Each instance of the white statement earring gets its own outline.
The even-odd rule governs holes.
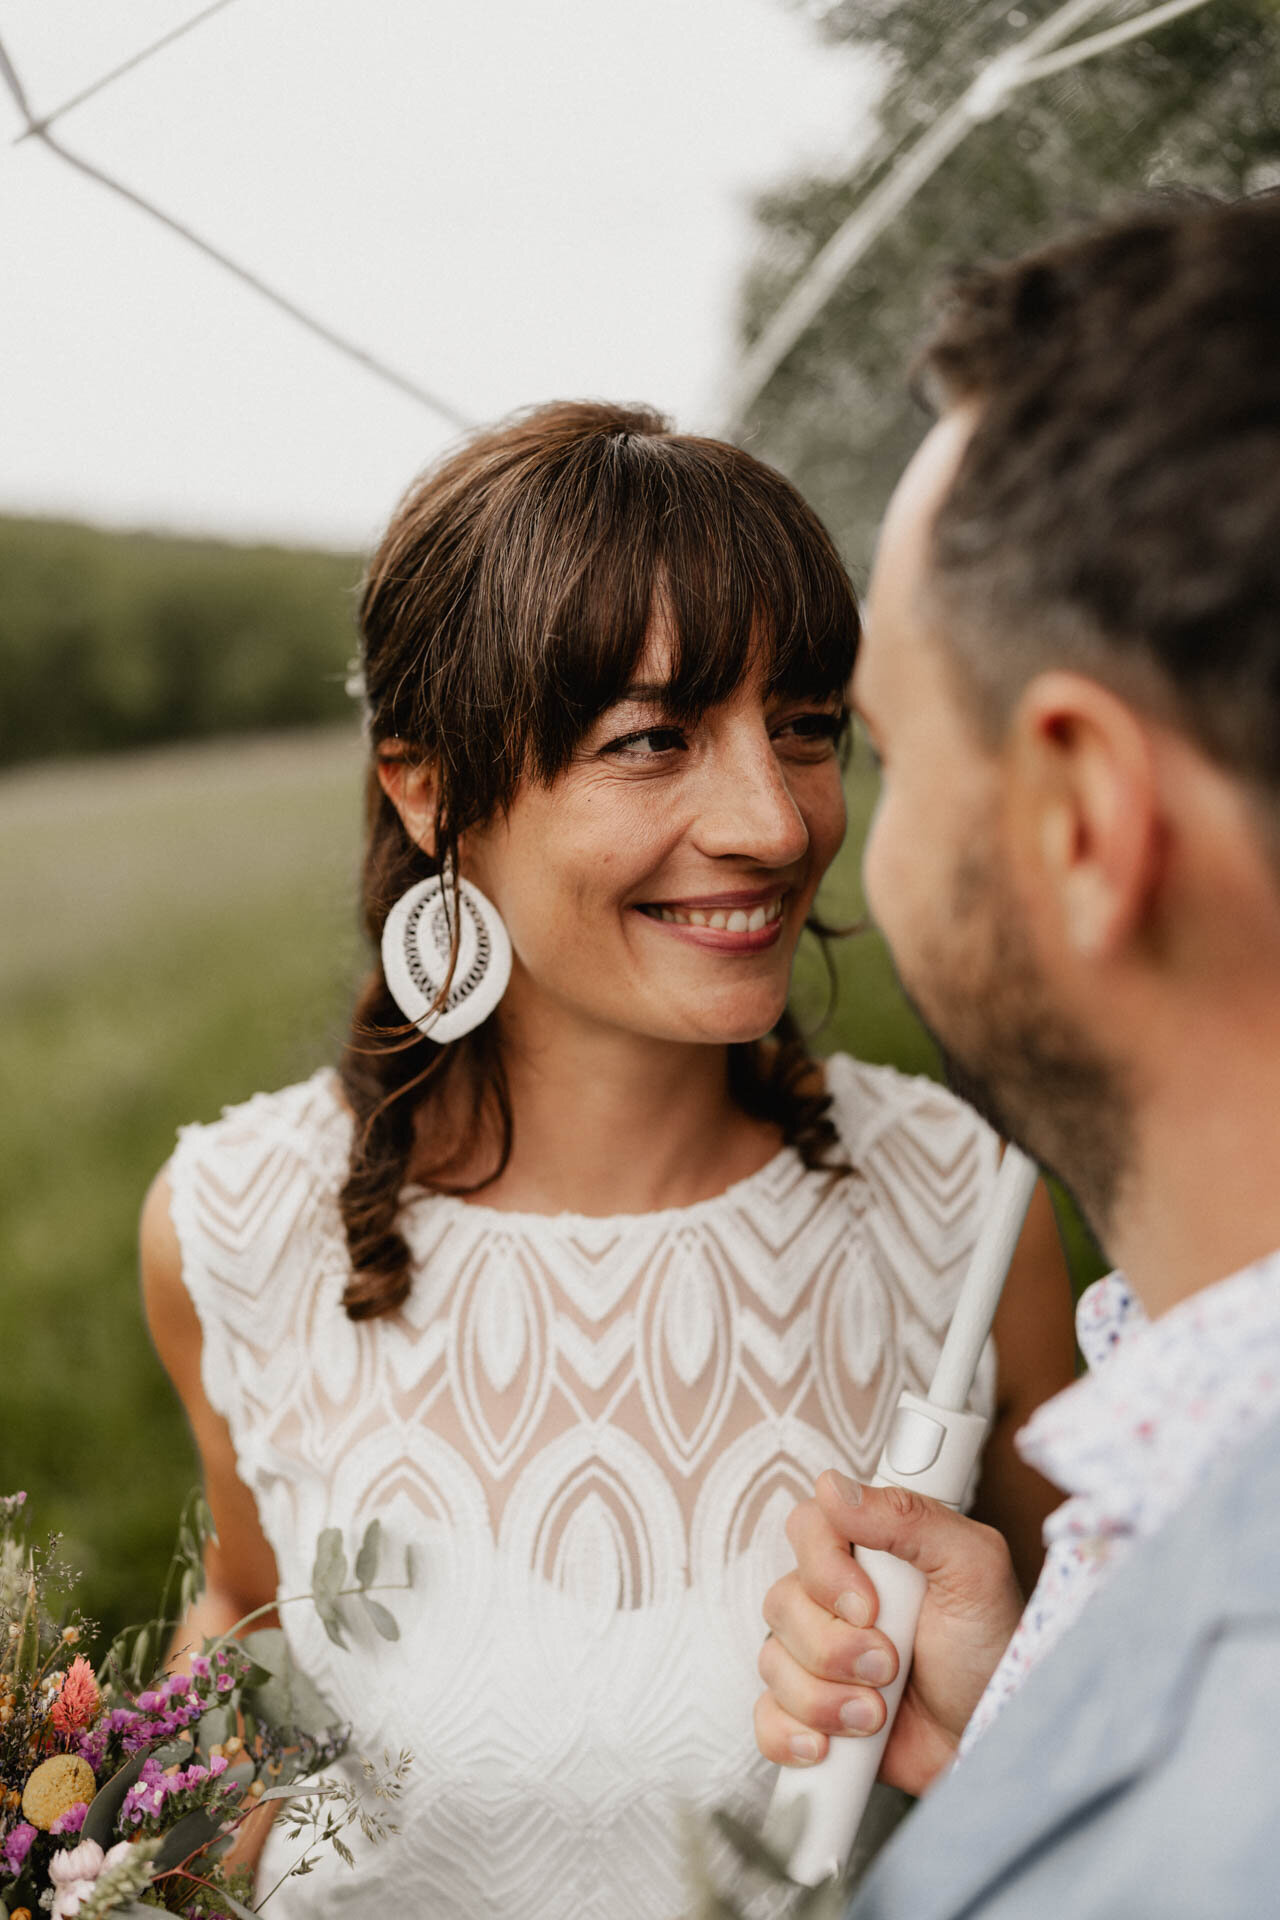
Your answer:
[[[472,883],[459,878],[456,896],[460,921],[457,963],[448,995],[437,1011],[432,1011],[447,977],[451,942],[450,916],[446,906],[444,877],[432,877],[409,888],[392,906],[384,926],[380,948],[387,986],[406,1019],[435,1041],[446,1044],[479,1026],[496,1009],[509,981],[513,956],[509,936],[497,909]]]

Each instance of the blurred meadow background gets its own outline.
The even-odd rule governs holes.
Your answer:
[[[7,255],[44,276],[44,298],[0,318],[0,358],[21,370],[0,467],[0,1155],[0,1490],[21,1486],[86,1575],[85,1602],[109,1630],[150,1610],[195,1465],[182,1417],[148,1344],[137,1295],[137,1210],[179,1127],[335,1057],[362,957],[354,913],[363,752],[344,684],[362,556],[400,488],[456,431],[368,381],[153,230],[63,176],[30,142],[0,218]],[[386,338],[403,359],[424,341],[475,419],[556,394],[600,393],[669,405],[684,428],[723,428],[734,372],[831,238],[987,60],[1057,9],[930,0],[656,0],[641,30],[608,9],[499,8],[498,76],[459,8],[393,6],[375,36],[335,0],[305,11],[242,0],[164,59],[165,85],[117,110],[112,92],[82,111],[101,151],[184,190],[226,232],[369,333],[387,290]],[[931,284],[957,262],[1021,245],[1137,189],[1182,184],[1243,193],[1280,181],[1278,0],[1211,0],[1034,84],[969,139],[874,243],[734,420],[749,445],[793,476],[829,521],[859,582],[888,488],[923,427],[903,376]],[[324,144],[353,58],[439,85],[417,32],[446,40],[461,91],[457,126],[421,115],[422,140],[469,141],[460,219],[429,226],[442,175],[386,146],[410,118],[405,101],[362,127],[363,151]],[[868,931],[837,945],[838,996],[814,1044],[933,1073],[934,1053],[901,1002],[881,940]],[[51,101],[184,12],[151,0],[142,8],[103,7],[70,68],[52,5],[16,4],[2,29]],[[208,100],[235,98],[242,117],[225,187],[154,144],[162,128],[208,128]],[[834,922],[860,917],[859,846],[875,797],[873,773],[856,751],[849,770],[850,834],[822,902]],[[295,170],[275,171],[252,90],[279,82],[272,33],[289,39],[295,122],[271,94]],[[530,199],[481,163],[499,139],[532,170],[560,146],[561,200],[539,175]],[[395,299],[406,227],[383,203],[390,175],[417,219],[428,269]],[[612,151],[617,81],[644,95],[659,136]],[[802,950],[795,1005],[811,1026],[827,1006],[822,962]],[[1062,1209],[1076,1282],[1099,1271],[1099,1257]],[[303,178],[312,163],[340,171],[328,220]],[[1097,32],[1142,19],[1143,0],[1096,7]],[[530,68],[565,100],[530,100]]]

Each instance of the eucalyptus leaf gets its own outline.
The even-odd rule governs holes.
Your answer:
[[[244,1672],[241,1685],[248,1688],[258,1687],[265,1683],[271,1676],[271,1670],[260,1664],[251,1660]]]
[[[741,1860],[773,1881],[785,1883],[788,1878],[784,1859],[761,1836],[753,1827],[725,1809],[721,1808],[713,1811],[712,1818],[715,1825],[730,1843]]]
[[[357,1556],[354,1570],[357,1583],[361,1588],[367,1587],[375,1579],[382,1547],[382,1532],[380,1520],[375,1517],[369,1524],[364,1534]]]
[[[316,1555],[312,1573],[312,1590],[317,1603],[323,1598],[332,1599],[347,1583],[348,1567],[341,1530],[335,1526],[323,1530],[318,1538]]]
[[[265,1670],[268,1676],[261,1685],[247,1688],[244,1695],[245,1712],[275,1729],[295,1730],[315,1738],[324,1738],[340,1723],[337,1714],[292,1657],[283,1629],[275,1627],[256,1630],[241,1643],[257,1666]]]
[[[348,1646],[344,1630],[345,1624],[337,1602],[331,1599],[323,1600],[317,1595],[315,1601],[316,1609],[322,1625],[329,1639],[341,1649],[346,1650]]]
[[[119,1647],[119,1659],[126,1679],[134,1692],[140,1690],[151,1676],[153,1653],[158,1637],[154,1623],[148,1623],[125,1631],[113,1646],[112,1653]]]
[[[334,1790],[321,1788],[317,1784],[309,1787],[305,1784],[299,1785],[295,1776],[294,1782],[278,1785],[266,1790],[259,1798],[258,1804],[279,1801],[294,1801],[316,1797],[321,1798],[332,1798]]]
[[[311,1763],[301,1751],[295,1750],[285,1752],[273,1766],[279,1792],[294,1798],[306,1792],[306,1786],[300,1783],[311,1777]]]
[[[164,1873],[197,1852],[218,1836],[221,1819],[198,1807],[180,1818],[166,1834],[154,1862],[155,1874]]]
[[[803,1889],[796,1903],[793,1920],[841,1920],[849,1904],[852,1888],[846,1879],[838,1878],[828,1880],[816,1886]]]
[[[140,1774],[148,1754],[144,1751],[132,1757],[101,1787],[90,1804],[81,1829],[80,1840],[93,1840],[106,1851],[114,1842],[116,1821],[128,1791]]]
[[[206,1755],[211,1747],[228,1740],[235,1728],[230,1709],[224,1705],[215,1705],[204,1712],[196,1726],[196,1746],[201,1755]]]
[[[359,1600],[376,1631],[386,1641],[397,1641],[400,1636],[400,1629],[394,1616],[387,1608],[371,1598],[367,1593],[362,1592],[359,1596]]]

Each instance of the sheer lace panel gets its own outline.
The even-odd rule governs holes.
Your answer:
[[[996,1167],[995,1138],[963,1106],[933,1085],[839,1058],[827,1066],[842,1135],[857,1171],[843,1181],[807,1171],[791,1150],[717,1198],[680,1210],[610,1219],[512,1214],[409,1190],[401,1219],[413,1255],[414,1289],[400,1313],[357,1325],[339,1306],[348,1267],[337,1204],[350,1132],[331,1073],[231,1111],[214,1127],[186,1129],[173,1164],[174,1208],[187,1282],[203,1323],[205,1390],[227,1421],[288,1593],[305,1590],[318,1530],[340,1525],[352,1546],[376,1514],[394,1554],[414,1553],[415,1591],[387,1596],[403,1627],[394,1647],[366,1633],[344,1654],[329,1643],[306,1605],[286,1610],[299,1655],[353,1727],[356,1752],[412,1745],[419,1759],[403,1837],[375,1852],[358,1881],[298,1882],[299,1912],[369,1909],[399,1883],[443,1917],[507,1912],[668,1920],[684,1907],[676,1806],[760,1799],[768,1777],[750,1739],[761,1597],[789,1561],[784,1516],[826,1465],[869,1476],[900,1388],[925,1389]],[[990,1410],[994,1363],[988,1353],[973,1404]],[[292,1913],[290,1887],[272,1905]]]

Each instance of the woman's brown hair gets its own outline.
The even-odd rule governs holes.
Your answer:
[[[362,919],[376,956],[387,911],[409,885],[457,865],[459,837],[510,804],[522,780],[555,781],[593,719],[621,698],[644,645],[657,592],[675,640],[669,701],[689,721],[731,694],[764,653],[769,689],[823,699],[842,692],[852,670],[860,626],[852,587],[824,528],[785,479],[732,445],[674,433],[649,409],[560,402],[478,436],[417,483],[401,503],[367,572],[360,608],[364,684],[373,762],[368,776]],[[350,1169],[340,1200],[353,1272],[343,1300],[351,1318],[368,1318],[399,1306],[410,1291],[409,1253],[396,1221],[407,1172],[432,1192],[477,1192],[500,1174],[511,1152],[512,1116],[493,1020],[445,1046],[408,1030],[377,964],[358,997],[340,1076],[354,1119]],[[838,1139],[797,1030],[787,1015],[769,1040],[730,1047],[730,1092],[744,1111],[773,1121],[810,1167],[826,1166]],[[435,785],[434,855],[413,844],[377,778],[378,753],[394,740],[433,773]],[[447,1092],[452,1139],[437,1151],[424,1144],[440,1135],[418,1116]],[[455,1176],[492,1139],[489,1171],[463,1186]]]

